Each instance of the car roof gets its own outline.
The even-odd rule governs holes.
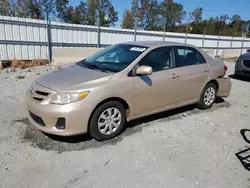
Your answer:
[[[130,42],[120,43],[122,44],[135,45],[139,46],[152,47],[169,46],[180,46],[195,47],[195,46],[183,43],[174,42],[164,41],[132,41],[134,42]]]

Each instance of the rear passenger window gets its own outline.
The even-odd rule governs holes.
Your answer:
[[[190,47],[176,47],[177,58],[176,67],[181,67],[185,66],[201,64],[205,63],[205,60],[201,53],[195,49]]]
[[[153,70],[153,72],[156,72],[164,70],[171,68],[172,68],[174,61],[174,52],[172,47],[161,47],[156,49],[155,49],[150,52],[139,62],[139,66],[145,65],[147,66],[151,66]]]

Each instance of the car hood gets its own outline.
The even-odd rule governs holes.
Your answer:
[[[110,73],[102,72],[98,70],[94,69],[94,70],[76,65],[76,64],[70,66],[58,69],[50,72],[42,76],[38,79],[36,81],[38,84],[57,91],[69,91],[86,89],[91,88],[99,84],[102,84],[107,81],[111,79],[113,73]]]
[[[246,53],[240,56],[243,58],[246,59],[250,59],[250,53]]]

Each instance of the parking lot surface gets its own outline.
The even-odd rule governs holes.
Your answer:
[[[232,77],[232,89],[230,97],[218,100],[212,109],[205,111],[198,110],[194,106],[190,106],[151,116],[129,123],[125,132],[117,138],[104,142],[98,142],[85,135],[67,138],[63,138],[46,135],[33,127],[26,118],[26,112],[24,102],[24,95],[33,80],[38,76],[48,71],[48,67],[40,67],[6,73],[6,69],[0,73],[0,89],[1,93],[0,100],[0,187],[50,187],[55,188],[68,187],[99,187],[103,188],[110,187],[175,187],[228,188],[232,187],[243,188],[250,188],[250,173],[241,163],[236,154],[246,149],[247,139],[250,138],[247,134],[250,127],[250,80],[240,80]],[[234,63],[227,62],[228,74],[233,74]]]

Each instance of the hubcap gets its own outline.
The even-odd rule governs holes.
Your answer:
[[[212,104],[215,98],[215,89],[213,87],[209,87],[205,92],[204,97],[204,103],[208,106]]]
[[[119,127],[121,123],[122,115],[121,117],[121,112],[116,108],[109,108],[105,110],[101,113],[101,114],[98,120],[98,129],[101,133],[105,135],[109,135],[115,132]]]

